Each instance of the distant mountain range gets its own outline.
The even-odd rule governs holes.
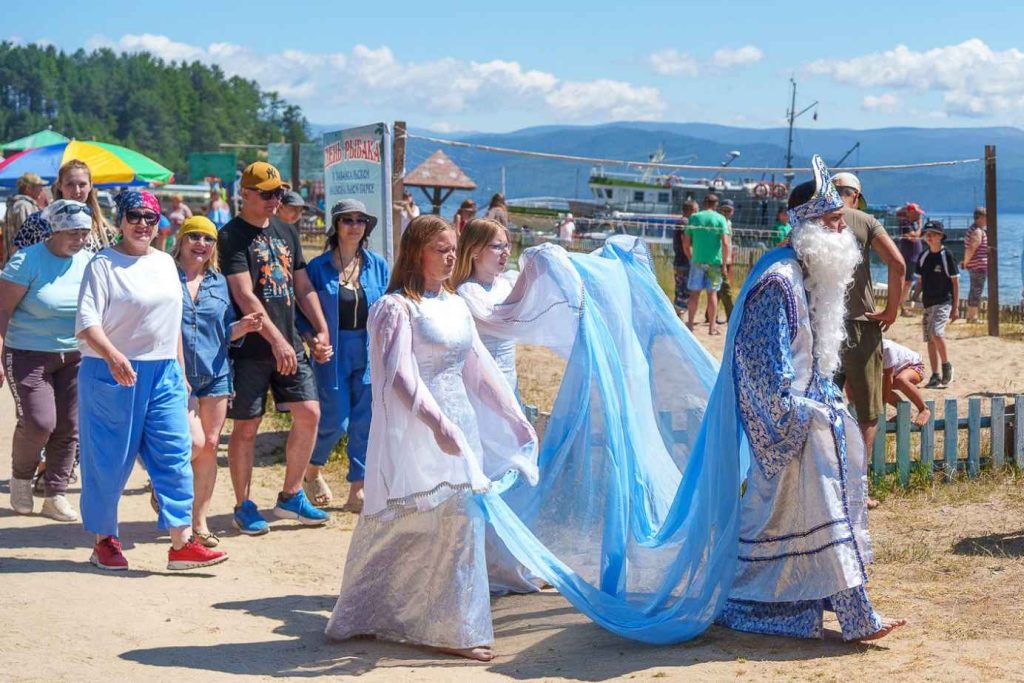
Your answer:
[[[411,133],[507,148],[636,161],[645,160],[661,145],[668,163],[719,164],[735,149],[742,154],[733,165],[761,167],[784,166],[787,128],[755,129],[698,123],[618,122],[592,126],[537,126],[507,133],[463,133],[441,134],[411,128]],[[999,205],[1000,212],[1024,212],[1024,130],[1010,127],[980,128],[890,128],[866,130],[797,128],[794,133],[794,166],[806,166],[812,153],[819,153],[832,165],[859,142],[861,146],[846,159],[844,166],[898,164],[983,157],[985,144],[997,145]],[[440,146],[479,186],[473,196],[480,205],[501,188],[501,173],[504,166],[508,198],[540,196],[589,197],[587,164],[544,160],[445,146],[412,138],[407,146],[407,166],[409,170]],[[892,205],[916,201],[929,213],[966,212],[984,201],[984,174],[982,162],[960,166],[860,173],[864,191],[872,205]],[[465,195],[455,194],[444,211],[450,214]],[[343,126],[312,126],[314,134]]]

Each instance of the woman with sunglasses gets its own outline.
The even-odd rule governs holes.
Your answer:
[[[262,313],[252,313],[237,320],[226,282],[217,265],[217,229],[214,223],[204,216],[191,216],[182,222],[171,255],[175,260],[181,282],[182,306],[182,341],[186,378],[191,391],[189,403],[189,417],[192,439],[193,504],[192,525],[194,535],[202,545],[211,548],[219,545],[219,538],[208,529],[207,518],[217,476],[217,453],[221,432],[226,420],[228,399],[232,392],[232,380],[227,346],[250,332],[258,332],[262,327]]]
[[[304,484],[306,494],[315,505],[323,507],[332,501],[332,493],[320,472],[343,434],[347,436],[349,494],[344,509],[358,514],[362,509],[365,458],[371,418],[371,390],[369,373],[367,323],[369,308],[384,294],[390,275],[388,264],[381,256],[367,249],[366,242],[377,222],[361,201],[346,199],[335,204],[330,211],[331,220],[326,252],[309,262],[307,272],[327,319],[334,355],[325,363],[312,363],[317,381],[321,412],[317,436]],[[313,330],[304,318],[299,317],[299,326],[304,335],[311,335]]]
[[[158,526],[171,534],[167,569],[177,570],[208,566],[228,559],[225,553],[199,546],[192,534],[193,479],[190,463],[192,454],[182,351],[182,289],[173,258],[150,247],[160,218],[160,203],[151,193],[128,190],[117,196],[117,214],[122,235],[120,243],[99,252],[88,264],[83,278],[75,327],[83,357],[79,377],[82,489],[81,510],[84,527],[97,536],[90,561],[103,570],[123,570],[129,567],[118,540],[118,501],[139,455],[148,473],[158,502]]]
[[[91,220],[91,229],[85,245],[87,252],[95,253],[113,243],[116,235],[104,218],[99,205],[96,191],[92,184],[91,171],[85,163],[77,159],[73,159],[64,163],[59,169],[52,190],[55,199],[64,199],[85,204],[88,208],[88,214]],[[23,249],[47,239],[52,230],[44,212],[40,211],[30,215],[23,224],[14,237],[14,246],[18,249]]]
[[[82,250],[91,230],[91,216],[86,204],[69,200],[58,200],[44,210],[51,233],[44,241],[18,251],[0,274],[0,344],[3,348],[3,364],[0,368],[0,385],[4,380],[5,372],[14,398],[18,418],[12,445],[11,507],[19,514],[31,514],[34,507],[32,477],[36,469],[41,451],[45,448],[48,462],[44,478],[46,497],[42,506],[42,514],[58,521],[71,522],[79,519],[66,497],[78,445],[78,406],[77,379],[80,361],[74,327],[80,284],[92,254]]]

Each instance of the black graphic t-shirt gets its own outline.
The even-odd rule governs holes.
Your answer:
[[[248,272],[252,280],[254,292],[265,308],[270,320],[292,344],[297,351],[301,349],[301,339],[295,327],[295,295],[293,283],[295,271],[306,268],[298,233],[294,227],[274,217],[266,228],[259,228],[248,223],[238,216],[226,224],[219,234],[218,247],[221,272],[226,276]],[[260,334],[246,334],[242,347],[232,349],[232,357],[274,359],[269,344]],[[236,313],[243,315],[236,302]]]

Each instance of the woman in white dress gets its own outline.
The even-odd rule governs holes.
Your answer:
[[[505,270],[510,254],[510,243],[507,231],[499,222],[488,219],[473,219],[467,225],[459,239],[458,252],[451,282],[458,293],[465,301],[478,324],[490,318],[496,305],[503,303],[512,291],[518,272]],[[516,341],[488,334],[487,330],[478,328],[481,338],[513,390],[517,390],[516,357]]]
[[[485,520],[475,495],[493,486],[502,491],[521,475],[531,484],[537,483],[537,438],[507,383],[480,340],[467,304],[451,290],[450,280],[456,257],[456,235],[452,226],[436,215],[414,218],[404,234],[387,293],[372,307],[368,324],[373,402],[373,412],[367,453],[364,508],[349,549],[340,596],[325,631],[333,640],[365,635],[430,646],[447,653],[488,661],[494,657],[485,546]]]

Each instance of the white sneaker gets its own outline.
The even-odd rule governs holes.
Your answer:
[[[31,514],[34,509],[33,490],[32,492],[33,484],[32,479],[17,479],[12,477],[10,481],[10,498],[11,506],[17,514]]]
[[[45,497],[41,511],[42,515],[61,522],[76,522],[79,518],[77,513],[68,501],[64,494],[58,494],[51,497]]]

